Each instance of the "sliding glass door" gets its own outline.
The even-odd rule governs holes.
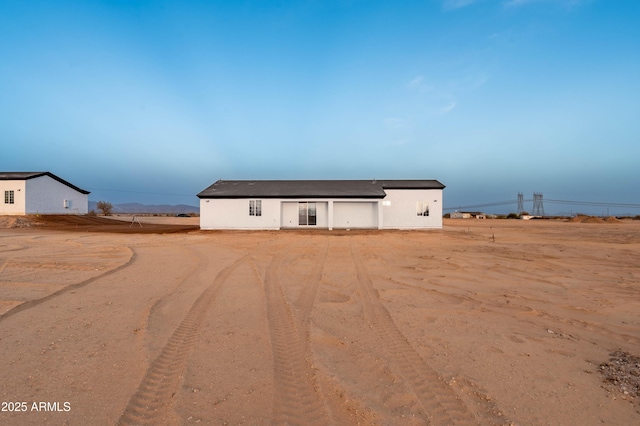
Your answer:
[[[316,212],[317,211],[315,202],[298,202],[299,224],[301,226],[309,225],[311,226],[316,225],[317,221],[317,217]]]

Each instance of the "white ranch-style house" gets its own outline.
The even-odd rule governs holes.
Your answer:
[[[49,172],[0,172],[0,194],[3,198],[0,202],[0,215],[56,214],[88,214],[88,196],[89,192],[78,187]]]
[[[436,180],[219,180],[198,194],[200,201],[200,228],[204,230],[219,230],[223,229],[248,230],[311,229],[442,229],[442,205],[444,185]]]

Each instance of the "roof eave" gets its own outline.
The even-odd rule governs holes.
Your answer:
[[[270,195],[214,195],[198,194],[197,197],[201,199],[383,199],[386,195],[343,195]]]

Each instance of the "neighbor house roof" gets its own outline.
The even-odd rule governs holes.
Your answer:
[[[49,172],[0,172],[0,180],[27,180],[43,176],[48,176],[57,181],[83,194],[89,194],[90,192],[82,189],[59,177]]]
[[[250,180],[219,180],[198,194],[198,198],[345,198],[384,198],[386,194],[383,189],[443,189],[444,185],[436,180]]]

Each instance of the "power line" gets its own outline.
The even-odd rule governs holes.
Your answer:
[[[563,200],[551,199],[544,199],[546,203],[570,205],[582,206],[601,207],[636,208],[640,208],[640,204],[634,203],[620,203],[598,202]],[[455,210],[466,210],[487,207],[499,206],[512,204],[516,205],[520,205],[520,202],[535,202],[535,199],[530,199],[522,200],[518,199],[518,200],[503,201],[473,205],[460,206],[454,207],[447,207],[443,209],[444,211]]]
[[[640,208],[640,204],[628,203],[619,203],[597,202],[584,202],[580,201],[560,200],[546,199],[545,201],[549,203],[563,204],[578,205],[592,206],[611,207],[634,208]]]
[[[494,206],[507,205],[516,203],[515,199],[509,201],[505,201],[490,203],[474,205],[464,206],[460,206],[448,208],[444,208],[443,210],[453,210],[472,209],[482,207],[490,207]]]
[[[120,190],[116,189],[94,188],[87,188],[88,190],[95,191],[119,192],[124,193],[130,193],[145,194],[156,195],[177,196],[181,196],[185,197],[190,196],[196,196],[193,194],[183,194],[163,193],[143,191]]]

